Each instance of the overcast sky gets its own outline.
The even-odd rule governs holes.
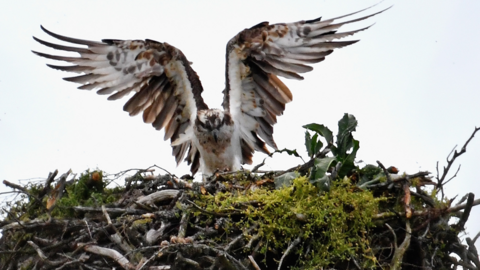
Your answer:
[[[201,78],[205,91],[203,96],[210,107],[220,107],[224,85],[225,43],[243,29],[265,20],[272,23],[334,17],[362,9],[376,3],[376,1],[232,1],[117,1],[12,1],[0,4],[1,63],[0,68],[0,180],[16,181],[22,179],[43,178],[56,168],[62,173],[71,168],[75,173],[97,168],[113,173],[132,168],[144,168],[156,164],[177,175],[189,173],[186,165],[176,167],[169,143],[163,141],[163,131],[157,131],[142,122],[141,117],[130,117],[122,109],[125,100],[110,102],[92,92],[77,90],[75,84],[60,79],[70,74],[46,68],[45,63],[57,63],[34,55],[30,49],[50,53],[55,52],[38,44],[32,39],[32,35],[48,41],[55,41],[40,30],[40,23],[53,32],[73,37],[94,40],[105,38],[130,39],[151,39],[168,42],[183,51]],[[336,132],[338,120],[347,112],[355,115],[359,123],[355,136],[360,142],[359,159],[374,164],[377,159],[387,166],[397,166],[401,172],[414,173],[420,170],[427,170],[435,174],[437,160],[441,166],[446,164],[445,158],[455,145],[462,146],[480,122],[480,52],[479,18],[480,1],[387,1],[367,12],[377,11],[394,4],[392,9],[356,26],[360,27],[375,23],[373,27],[356,35],[362,42],[336,51],[306,75],[304,81],[284,80],[293,92],[294,98],[275,127],[274,137],[279,148],[298,149],[305,158],[303,125],[314,122],[327,125]],[[478,170],[480,159],[480,138],[475,138],[455,165],[463,164],[457,178],[446,186],[449,198],[471,192],[480,197]],[[301,160],[284,155],[274,155],[263,169],[282,169],[297,165]],[[476,207],[466,227],[472,238],[480,229],[480,210]],[[256,153],[254,164],[261,162],[266,155]],[[7,190],[2,184],[0,192]]]

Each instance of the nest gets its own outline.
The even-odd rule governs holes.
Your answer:
[[[451,180],[447,175],[455,159],[464,152],[477,128],[460,152],[454,151],[442,173],[433,178],[427,171],[400,175],[395,167],[385,168],[382,163],[345,169],[349,156],[345,156],[344,162],[335,163],[336,157],[326,157],[327,151],[316,151],[311,161],[286,171],[276,172],[246,171],[217,173],[201,183],[169,174],[154,176],[154,168],[135,171],[134,175],[125,178],[125,186],[109,188],[111,181],[131,171],[109,176],[100,171],[87,171],[78,177],[68,172],[58,177],[58,171],[51,173],[44,182],[22,186],[5,181],[6,185],[23,194],[16,200],[8,202],[4,210],[4,218],[0,223],[3,235],[0,240],[0,269],[269,269],[455,269],[460,266],[464,269],[480,269],[478,254],[474,244],[478,236],[463,243],[459,238],[473,206],[480,204],[471,192],[457,201],[445,199],[443,193],[444,184]]]
[[[55,188],[50,186],[58,172],[51,173],[45,183],[23,187],[4,182],[28,195],[26,200],[11,205],[8,215],[2,222],[3,235],[0,244],[0,261],[4,269],[111,269],[117,267],[128,269],[295,269],[389,269],[452,269],[458,265],[471,269],[480,269],[473,240],[467,239],[467,247],[457,238],[468,218],[471,207],[480,202],[470,193],[455,206],[449,201],[442,201],[423,190],[425,186],[434,185],[427,172],[421,172],[411,175],[384,174],[380,166],[366,166],[350,177],[335,181],[328,192],[319,193],[316,187],[300,176],[289,186],[276,188],[273,173],[255,174],[244,172],[232,174],[218,174],[205,183],[194,183],[168,175],[154,176],[146,171],[140,171],[127,179],[125,187],[113,189],[96,188],[95,183],[105,181],[98,171],[85,173],[77,179],[67,181],[68,173],[58,177]],[[306,200],[332,200],[339,197],[323,216],[315,216],[317,212],[292,205],[298,193]],[[365,189],[358,186],[362,177],[382,177],[386,177]],[[335,229],[342,235],[348,235],[348,239],[339,240],[333,233]],[[285,208],[277,218],[272,209]],[[329,222],[340,222],[343,226],[328,227]],[[68,205],[74,196],[76,201],[85,205]],[[281,228],[285,220],[290,220],[289,228]],[[308,262],[317,260],[322,256],[322,262],[313,265]],[[450,217],[459,217],[458,222],[451,224]],[[255,200],[253,194],[268,201]],[[344,240],[347,248],[341,246]]]

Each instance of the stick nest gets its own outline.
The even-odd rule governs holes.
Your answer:
[[[57,171],[51,173],[45,182],[20,186],[4,180],[4,183],[23,194],[16,200],[7,203],[1,223],[3,233],[0,243],[0,264],[3,269],[110,269],[114,268],[135,269],[453,269],[459,266],[469,269],[480,269],[474,239],[467,238],[467,244],[462,243],[458,236],[463,230],[472,206],[480,203],[470,192],[453,207],[453,200],[443,199],[436,192],[437,185],[426,172],[398,175],[394,168],[385,169],[379,162],[379,166],[370,165],[354,170],[348,177],[332,180],[329,191],[321,191],[304,176],[296,172],[288,183],[278,175],[287,173],[272,172],[256,173],[247,172],[218,173],[200,184],[167,174],[155,176],[152,169],[139,170],[132,176],[126,178],[124,187],[106,188],[107,183],[120,175],[106,176],[100,171],[88,171],[77,177],[69,172],[57,177]]]

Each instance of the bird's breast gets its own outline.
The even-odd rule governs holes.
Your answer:
[[[240,164],[238,156],[238,150],[235,144],[236,139],[232,138],[234,134],[233,130],[233,126],[230,128],[225,127],[216,130],[205,132],[200,132],[197,128],[195,131],[197,142],[199,147],[197,147],[200,152],[201,171],[205,174],[211,174],[218,170],[221,171],[231,171],[240,169]]]

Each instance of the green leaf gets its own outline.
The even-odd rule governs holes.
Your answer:
[[[320,191],[328,191],[330,188],[330,179],[327,173],[328,170],[332,164],[332,163],[337,160],[333,157],[328,157],[320,159],[315,159],[314,162],[314,166],[312,169],[310,177],[310,182],[319,188]]]
[[[319,134],[326,139],[328,145],[332,145],[333,143],[333,133],[326,126],[314,123],[309,124],[305,125],[304,124],[303,128],[313,131]]]
[[[307,131],[305,131],[305,144],[307,152],[307,154],[311,157],[313,155],[312,152],[312,141],[310,133]]]
[[[278,189],[283,188],[281,187],[287,186],[287,187],[292,185],[294,179],[300,177],[300,175],[299,173],[295,171],[296,172],[289,172],[274,178],[275,188]]]
[[[342,160],[338,160],[342,162],[342,164],[337,175],[342,178],[345,176],[348,176],[350,173],[355,167],[354,161],[355,161],[356,154],[360,146],[359,145],[359,141],[357,140],[352,139],[352,143],[353,147],[352,151]]]
[[[310,158],[312,158],[319,152],[323,145],[323,143],[322,142],[318,140],[318,133],[315,133],[312,138],[310,134],[308,131],[305,131],[305,143],[307,152]]]
[[[312,137],[312,141],[313,141],[316,143],[312,146],[313,154],[311,157],[312,157],[313,159],[314,155],[318,154],[318,153],[322,147],[323,145],[323,143],[319,140],[318,139],[318,134],[316,134]]]
[[[352,132],[356,130],[358,123],[354,116],[350,114],[345,113],[342,119],[338,123],[339,130],[337,136],[337,148],[334,154],[342,159],[346,157],[347,152],[353,145],[353,137]]]

